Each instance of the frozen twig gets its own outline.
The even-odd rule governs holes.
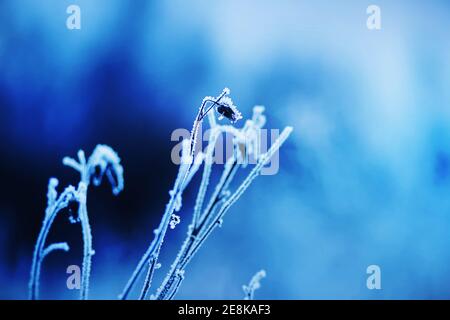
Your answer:
[[[261,287],[260,281],[265,277],[266,277],[266,273],[265,270],[260,270],[252,277],[248,285],[243,285],[243,289],[245,296],[244,295],[244,300],[253,300],[254,298],[254,292]]]

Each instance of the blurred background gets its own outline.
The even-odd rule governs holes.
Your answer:
[[[125,171],[125,191],[115,198],[107,184],[90,190],[88,206],[96,253],[93,259],[90,298],[116,299],[149,242],[164,209],[177,169],[169,157],[174,144],[169,137],[174,128],[190,128],[203,96],[216,95],[226,86],[246,119],[256,103],[266,105],[269,129],[292,125],[296,129],[280,153],[280,169],[277,175],[259,177],[227,215],[223,227],[213,234],[186,270],[186,278],[177,297],[188,299],[242,299],[242,287],[259,268],[268,271],[256,299],[361,299],[450,298],[450,36],[450,5],[445,1],[342,1],[333,5],[328,1],[206,1],[44,0],[8,0],[0,4],[0,299],[26,299],[33,247],[44,215],[48,178],[59,177],[61,186],[78,183],[77,173],[61,164],[63,156],[75,156],[80,147],[89,154],[98,142],[108,144],[120,154]],[[47,299],[78,299],[79,292],[66,289],[66,266],[81,263],[80,226],[59,217],[49,239],[69,242],[72,251],[50,255],[42,268],[41,297]],[[163,247],[162,265],[167,268],[185,234],[196,192],[192,189],[186,194],[181,224],[169,234]],[[382,290],[366,289],[366,267],[373,264],[380,265]],[[66,29],[67,7],[73,3],[81,7],[81,30]],[[368,30],[366,8],[373,3],[381,8],[381,30]],[[155,284],[167,272],[163,268],[157,272]]]

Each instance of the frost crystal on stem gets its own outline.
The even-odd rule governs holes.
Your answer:
[[[175,229],[176,225],[178,225],[179,224],[181,220],[180,216],[176,215],[177,214],[172,214],[172,217],[170,223],[170,229]]]

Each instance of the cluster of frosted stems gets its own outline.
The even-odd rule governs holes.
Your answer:
[[[158,228],[154,230],[154,237],[147,250],[142,257],[120,296],[121,300],[129,297],[131,290],[136,283],[139,276],[146,270],[145,277],[138,299],[172,299],[176,294],[184,278],[186,267],[205,241],[216,228],[221,226],[224,217],[228,210],[239,198],[259,174],[263,168],[292,132],[292,127],[286,127],[267,152],[260,153],[260,131],[266,121],[264,114],[264,106],[254,106],[252,118],[246,121],[243,127],[239,129],[231,125],[221,125],[216,121],[226,117],[232,124],[242,118],[240,113],[229,96],[229,90],[225,89],[218,97],[207,97],[203,100],[193,126],[189,140],[183,141],[181,162],[176,180],[172,189],[169,193],[170,198]],[[172,229],[179,221],[179,216],[173,213],[180,211],[182,206],[182,195],[192,178],[199,170],[203,164],[203,171],[192,215],[192,219],[188,227],[187,235],[166,276],[153,295],[149,295],[153,277],[163,242],[169,225]],[[233,138],[234,152],[224,165],[221,176],[207,202],[205,198],[209,185],[216,142],[222,134],[231,134]],[[194,156],[198,129],[206,116],[211,130],[208,145],[204,152],[199,152]],[[256,159],[256,163],[250,172],[240,183],[238,187],[232,190],[231,183],[239,169],[247,166],[249,157]],[[253,285],[251,291],[251,296],[258,285]],[[216,113],[208,112],[215,107]]]
[[[260,130],[265,125],[264,106],[254,106],[252,118],[246,121],[241,129],[228,124],[220,125],[218,121],[226,117],[232,124],[243,117],[229,96],[230,91],[226,88],[218,97],[205,97],[196,116],[189,139],[185,139],[182,144],[182,155],[178,173],[173,186],[169,193],[169,199],[159,225],[153,232],[153,239],[134,270],[119,298],[128,299],[141,274],[146,273],[138,299],[172,299],[177,292],[184,278],[187,265],[213,231],[222,224],[223,219],[228,210],[241,196],[289,136],[293,128],[287,126],[277,139],[266,152],[260,153]],[[78,204],[78,215],[70,218],[72,222],[80,223],[83,240],[83,256],[80,297],[87,300],[91,265],[91,259],[94,254],[91,231],[88,218],[86,200],[88,188],[91,181],[98,186],[106,175],[112,186],[113,194],[117,195],[123,188],[123,170],[118,155],[108,146],[98,145],[87,161],[83,151],[78,151],[78,161],[71,158],[64,158],[63,163],[79,172],[81,177],[77,188],[69,186],[58,196],[56,189],[59,181],[54,178],[50,179],[48,190],[48,203],[42,227],[34,251],[29,288],[31,299],[38,299],[39,281],[43,259],[50,253],[57,250],[69,251],[68,243],[54,243],[46,246],[46,240],[55,217],[72,203]],[[175,214],[182,210],[182,194],[203,164],[203,171],[186,237],[166,276],[154,293],[149,295],[155,270],[160,269],[159,257],[168,228],[173,229],[183,220],[186,214]],[[233,138],[233,154],[226,160],[218,183],[213,189],[210,197],[206,200],[206,195],[209,185],[215,148],[218,138],[224,134],[231,134]],[[198,131],[206,117],[211,130],[208,144],[204,152],[195,153]],[[234,189],[230,186],[239,169],[247,166],[249,157],[253,157],[256,161],[250,172]],[[252,299],[254,290],[259,287],[259,280],[266,274],[261,270],[244,289],[247,299]]]

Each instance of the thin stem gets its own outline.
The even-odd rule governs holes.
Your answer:
[[[156,299],[161,300],[168,298],[171,299],[178,289],[183,279],[179,279],[179,281],[175,282],[178,272],[184,269],[192,256],[192,248],[197,241],[197,236],[201,230],[206,219],[203,219],[202,223],[198,226],[194,226],[195,218],[193,218],[188,235],[185,240],[180,251],[172,265],[169,273],[161,285],[157,292]],[[229,183],[233,175],[229,175],[232,171],[237,170],[236,160],[231,160],[229,165],[223,171],[219,184],[211,197],[210,203],[217,203],[224,189]],[[207,217],[214,211],[215,207],[214,205],[209,205],[202,216]],[[175,290],[172,286],[176,286]],[[173,291],[173,294],[168,294]]]
[[[212,129],[210,137],[205,156],[204,167],[202,178],[196,200],[194,208],[192,225],[196,226],[200,218],[200,214],[203,207],[204,200],[212,170],[213,155],[216,143],[218,138],[221,133],[221,129]]]
[[[53,211],[52,213],[45,218],[44,217],[43,226],[40,231],[36,244],[33,255],[33,259],[32,264],[30,282],[29,286],[30,294],[30,299],[34,300],[38,299],[39,289],[40,275],[41,267],[44,255],[43,254],[44,247],[49,231],[54,220],[57,214],[57,211]]]
[[[162,243],[170,221],[173,212],[175,208],[177,194],[172,191],[171,197],[164,213],[158,229],[154,230],[155,236],[150,245],[139,262],[137,266],[132,275],[128,281],[120,297],[123,300],[127,299],[129,294],[137,279],[152,256],[160,246]]]
[[[52,252],[54,251],[61,250],[66,252],[69,251],[69,247],[67,243],[65,242],[61,243],[53,243],[43,250],[42,257],[44,258]]]
[[[213,211],[213,208],[223,195],[223,193],[228,187],[231,181],[238,170],[240,166],[237,164],[237,160],[234,158],[229,160],[226,165],[218,184],[213,193],[207,206],[202,215],[198,225],[195,228],[198,233],[203,227],[207,220],[211,215]]]
[[[144,300],[146,297],[151,286],[151,284],[155,268],[156,263],[155,259],[151,258],[149,262],[149,266],[147,274],[144,282],[144,286],[143,287],[140,295],[139,300]]]
[[[223,91],[216,99],[214,99],[208,98],[203,100],[195,121],[194,120],[193,128],[191,132],[190,141],[190,153],[191,157],[194,155],[196,142],[197,141],[198,129],[204,118],[215,105],[219,103],[219,101],[230,91],[224,90]],[[205,111],[205,107],[208,102],[212,103]]]
[[[205,99],[202,103],[195,121],[194,122],[190,137],[189,157],[191,160],[183,174],[180,166],[179,176],[171,193],[171,197],[164,213],[162,219],[158,228],[155,232],[155,237],[147,250],[144,254],[127,283],[122,293],[119,297],[121,300],[127,299],[132,288],[136,282],[138,277],[141,273],[151,257],[154,257],[156,263],[157,263],[161,247],[173,212],[174,212],[176,205],[176,199],[180,196],[183,191],[186,179],[188,178],[192,163],[194,158],[195,148],[198,133],[198,129],[204,117],[212,108],[226,93],[225,90],[215,101],[213,100]],[[212,101],[214,105],[210,106],[205,112],[204,109],[206,103]],[[149,288],[144,290],[142,291],[148,291]],[[146,285],[144,282],[144,288]]]
[[[81,223],[82,232],[83,238],[83,250],[82,273],[80,299],[85,300],[88,298],[89,284],[92,260],[92,256],[94,255],[94,251],[92,247],[92,235],[88,217],[86,201],[87,199],[87,185],[81,185],[80,197],[79,216]]]
[[[176,277],[176,281],[175,283],[172,287],[172,289],[168,296],[168,300],[174,299],[173,298],[178,291],[179,288],[184,278],[184,276],[185,275],[181,274],[180,275],[181,271]],[[184,272],[184,271],[182,272],[183,274]]]

